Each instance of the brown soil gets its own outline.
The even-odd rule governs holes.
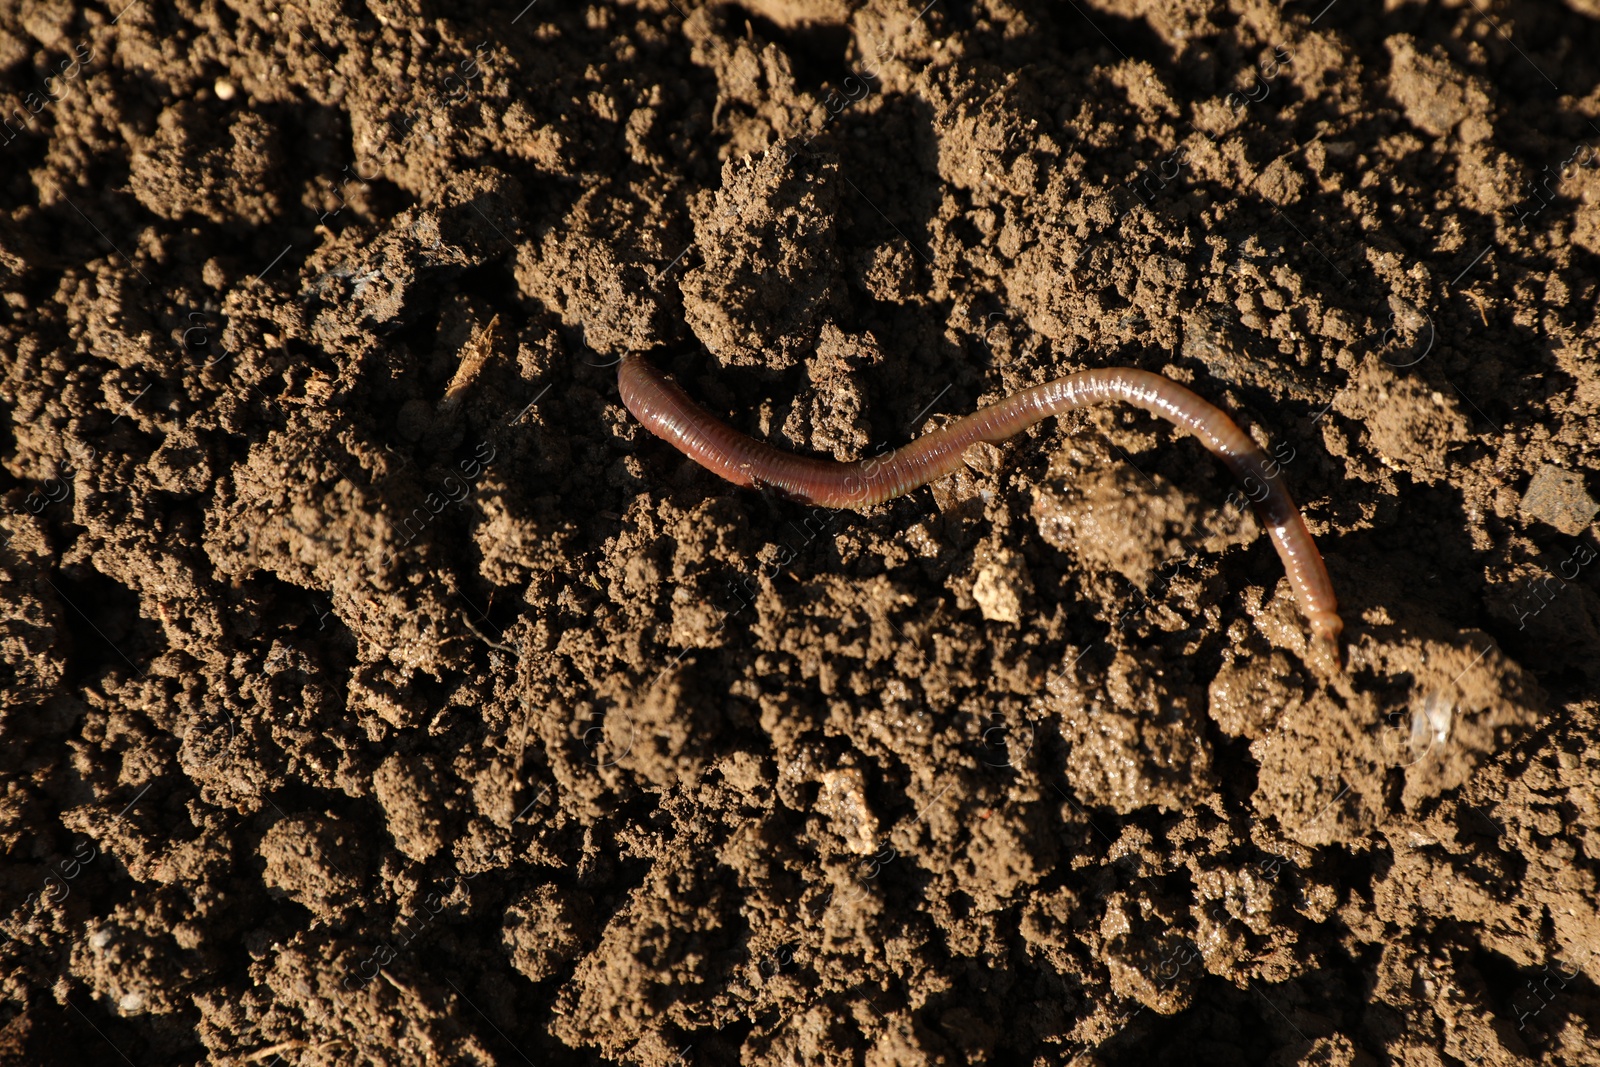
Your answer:
[[[1203,2],[939,3],[749,0],[747,6],[456,3],[0,0],[1,586],[0,1059],[7,1063],[468,1064],[972,1063],[1600,1064],[1600,367],[1599,363],[1600,4]],[[741,429],[798,450],[857,458],[1031,383],[1084,367],[1130,364],[1165,373],[1226,407],[1273,449],[1326,554],[1347,619],[1347,673],[1317,661],[1276,555],[1199,445],[1142,414],[1108,409],[1042,425],[932,488],[862,514],[824,512],[726,486],[644,432],[618,403],[612,366],[622,351],[645,352]]]

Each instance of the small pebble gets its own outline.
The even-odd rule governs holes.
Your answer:
[[[1437,747],[1442,747],[1448,740],[1455,711],[1455,705],[1439,692],[1428,692],[1421,707],[1413,709],[1410,742],[1413,757],[1417,759]]]
[[[1524,494],[1521,507],[1523,514],[1546,523],[1567,535],[1574,536],[1583,532],[1600,512],[1600,507],[1587,491],[1582,476],[1546,463],[1536,472]]]
[[[821,788],[816,807],[830,819],[834,830],[844,839],[848,848],[858,854],[865,855],[874,851],[877,845],[878,829],[877,821],[867,802],[865,777],[859,769],[847,767],[827,771],[821,777]]]
[[[222,101],[228,101],[234,98],[238,88],[229,80],[225,78],[219,78],[214,84],[214,92],[218,99]]]
[[[1021,562],[1010,550],[1000,550],[992,560],[978,570],[972,590],[972,596],[986,620],[1018,624],[1022,617],[1022,599],[1026,581]]]

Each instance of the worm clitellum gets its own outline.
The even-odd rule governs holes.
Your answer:
[[[617,381],[624,404],[651,433],[665,440],[699,464],[738,486],[773,489],[788,497],[823,507],[861,509],[892,499],[954,472],[961,465],[963,452],[975,443],[1004,441],[1045,418],[1090,405],[1119,401],[1139,407],[1193,433],[1248,489],[1253,481],[1261,488],[1254,506],[1267,528],[1315,639],[1339,662],[1342,623],[1326,566],[1273,461],[1224,412],[1179,384],[1154,373],[1122,367],[1081,371],[1025,390],[943,426],[894,452],[849,463],[794,455],[755,440],[731,428],[696,404],[678,385],[640,357],[627,354],[620,362]]]

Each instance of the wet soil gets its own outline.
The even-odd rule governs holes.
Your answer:
[[[1595,312],[1600,235],[1600,6],[1552,3],[935,3],[751,0],[744,6],[213,0],[99,5],[0,0],[0,931],[0,1059],[7,1063],[448,1064],[1600,1064],[1600,373]],[[962,473],[868,512],[828,512],[724,484],[642,430],[617,400],[615,362],[642,352],[735,427],[785,447],[846,460],[875,453],[1027,385],[1087,367],[1131,365],[1165,374],[1228,409],[1271,451],[1327,557],[1346,620],[1345,671],[1316,657],[1278,559],[1228,476],[1193,440],[1134,410],[1081,412],[969,454]]]

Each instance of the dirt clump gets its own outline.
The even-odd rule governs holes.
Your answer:
[[[0,1061],[273,1064],[1277,1063],[1593,1064],[1600,1041],[1600,424],[1599,25],[1592,4],[1361,5],[792,2],[535,5],[230,1],[219,4],[0,4]],[[843,460],[882,454],[949,418],[1071,371],[1126,364],[1166,375],[1227,410],[1268,452],[1325,554],[1345,619],[1344,670],[1314,654],[1301,610],[1246,495],[1195,441],[1137,410],[1084,410],[968,452],[951,478],[864,512],[831,512],[721,482],[642,429],[616,394],[621,356],[650,358],[721,419],[774,445]]]

